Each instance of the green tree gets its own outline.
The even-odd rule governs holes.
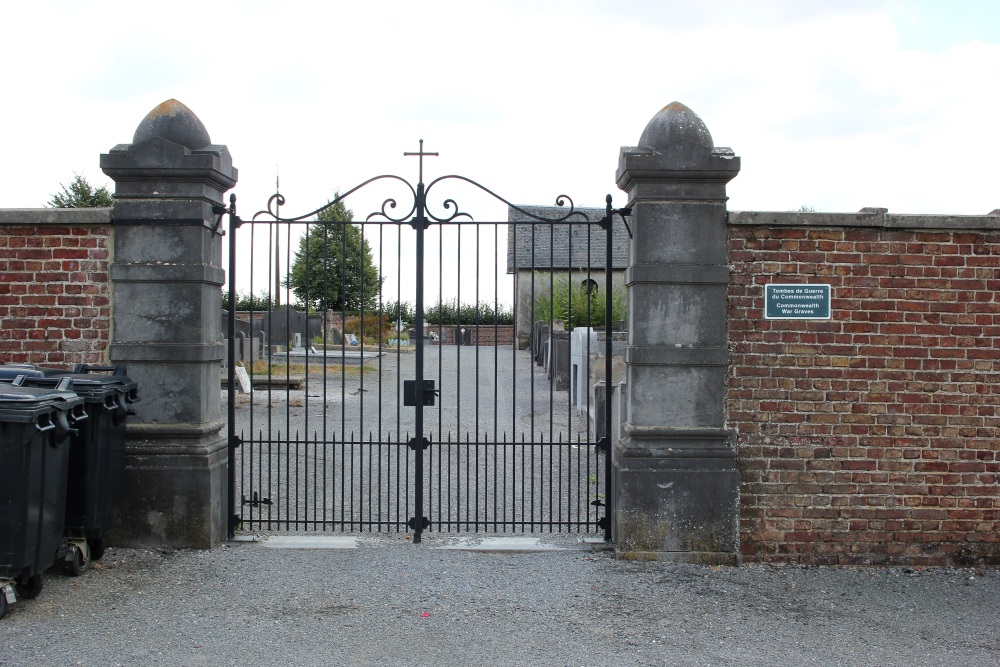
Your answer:
[[[535,297],[533,310],[535,319],[548,323],[553,320],[562,321],[569,327],[585,326],[601,328],[605,326],[605,304],[608,295],[598,289],[588,288],[589,275],[584,270],[575,273],[550,276],[544,273],[536,273],[536,283],[545,286],[545,291]],[[610,294],[612,315],[612,327],[627,319],[627,295],[624,286],[613,286]],[[547,289],[551,279],[551,294]]]
[[[364,238],[360,226],[352,224],[352,213],[341,201],[319,212],[316,223],[308,225],[306,234],[301,237],[286,282],[301,305],[307,308],[353,311],[373,309],[377,306],[383,280],[373,260],[370,246]]]
[[[271,310],[275,307],[275,303],[269,294],[255,295],[251,293],[245,293],[237,292],[236,297],[236,311],[253,311],[262,312]],[[228,310],[229,298],[229,293],[228,288],[222,288],[222,310]]]
[[[113,197],[104,185],[95,190],[84,177],[76,173],[72,182],[67,186],[60,183],[62,191],[53,195],[47,206],[54,208],[75,208],[110,207],[113,203]]]

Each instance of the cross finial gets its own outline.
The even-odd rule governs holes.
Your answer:
[[[424,152],[423,148],[424,140],[420,138],[419,143],[420,147],[418,152],[404,152],[404,156],[419,156],[419,182],[423,183],[423,156],[439,156],[439,152]]]

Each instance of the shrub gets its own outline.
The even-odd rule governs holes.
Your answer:
[[[344,322],[344,333],[349,333],[354,334],[363,341],[377,341],[392,335],[394,331],[393,324],[385,315],[380,316],[374,313],[371,314],[365,313],[363,317],[357,316],[347,318]]]
[[[594,290],[588,291],[583,283],[586,278],[580,279],[581,273],[567,275],[563,274],[553,275],[536,273],[535,284],[551,288],[551,293],[543,293],[535,297],[533,312],[536,320],[548,323],[554,321],[562,321],[569,327],[605,327],[605,302],[607,295],[606,291]],[[623,286],[613,286],[611,291],[612,327],[617,326],[618,322],[627,319],[627,306],[626,291]]]
[[[391,323],[395,323],[401,321],[405,323],[412,323],[415,319],[415,314],[413,305],[408,302],[390,301],[384,303],[381,310]]]
[[[425,309],[425,323],[439,325],[478,324],[484,326],[513,324],[513,311],[511,307],[482,301],[478,304],[458,304],[457,299],[438,302]]]
[[[236,311],[255,311],[260,312],[272,310],[274,306],[274,301],[268,293],[257,295],[246,293],[237,292],[236,299]],[[222,290],[222,310],[228,310],[229,293],[227,288]]]

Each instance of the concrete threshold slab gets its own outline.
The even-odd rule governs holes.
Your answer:
[[[491,553],[496,552],[545,552],[573,550],[583,548],[581,544],[571,545],[546,542],[539,538],[523,537],[491,537],[489,538],[461,538],[451,542],[434,546],[434,548],[448,550],[461,550]]]
[[[263,547],[289,549],[356,549],[358,540],[356,536],[293,536],[279,535],[264,538],[261,543]]]

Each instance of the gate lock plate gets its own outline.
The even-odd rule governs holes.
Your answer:
[[[431,406],[435,405],[435,398],[439,393],[435,388],[435,380],[423,380],[423,390],[421,393],[421,401],[420,405],[427,406]],[[404,402],[404,406],[417,406],[417,380],[404,380],[403,394]]]

